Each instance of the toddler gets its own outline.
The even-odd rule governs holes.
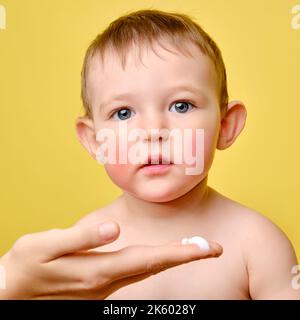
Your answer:
[[[166,12],[153,9],[146,9],[127,14],[114,21],[92,42],[87,51],[82,71],[82,97],[86,114],[76,120],[76,132],[81,143],[95,160],[103,164],[108,175],[115,184],[123,190],[122,195],[105,207],[97,209],[81,219],[77,224],[88,224],[92,222],[113,220],[119,224],[121,232],[117,240],[94,250],[102,251],[115,251],[130,245],[157,245],[183,238],[182,246],[191,243],[190,238],[196,239],[202,250],[207,250],[208,244],[204,239],[216,241],[223,249],[221,256],[191,262],[174,267],[117,290],[106,299],[300,299],[300,291],[292,287],[292,269],[297,263],[295,252],[291,243],[283,231],[263,215],[223,195],[208,185],[208,174],[213,161],[215,150],[222,150],[231,146],[242,131],[246,120],[246,109],[241,101],[228,101],[225,66],[219,48],[207,33],[186,14]]]

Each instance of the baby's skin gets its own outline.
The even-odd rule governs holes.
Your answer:
[[[114,220],[119,223],[121,232],[118,240],[98,249],[101,251],[114,251],[126,246],[136,244],[157,245],[181,238],[198,235],[207,239],[211,239],[222,245],[223,253],[218,257],[199,260],[176,266],[161,272],[141,281],[126,286],[116,291],[105,299],[254,299],[300,299],[300,289],[292,288],[292,276],[291,269],[297,262],[293,247],[283,231],[261,214],[222,195],[212,188],[207,186],[206,190],[198,203],[187,202],[185,207],[181,207],[164,218],[155,215],[145,216],[142,207],[138,217],[128,211],[128,205],[123,195],[106,207],[95,211],[81,219],[77,224],[83,224],[98,221]],[[201,194],[204,182],[186,194],[180,201],[182,205],[195,192]],[[153,204],[153,209],[159,209],[159,204]]]
[[[194,151],[197,146],[195,134],[197,128],[204,129],[204,145],[203,170],[194,176],[185,174],[186,164],[174,164],[167,170],[158,174],[151,174],[136,164],[105,163],[105,170],[114,183],[123,191],[122,195],[107,206],[96,210],[81,219],[77,224],[82,224],[112,220],[120,225],[120,234],[117,240],[99,248],[99,251],[115,251],[130,245],[160,245],[181,239],[197,236],[216,242],[222,246],[224,252],[217,257],[203,259],[176,266],[124,287],[112,293],[105,299],[300,299],[300,290],[292,287],[293,268],[297,263],[295,252],[291,243],[283,231],[262,214],[224,196],[207,185],[208,173],[211,167],[216,149],[222,150],[231,146],[244,127],[246,118],[246,109],[241,101],[229,101],[225,114],[219,107],[218,81],[212,62],[197,47],[190,45],[192,57],[164,50],[159,46],[155,47],[157,54],[150,50],[143,57],[143,63],[137,64],[133,54],[128,56],[126,68],[122,69],[113,51],[106,55],[103,66],[96,55],[91,61],[87,83],[93,118],[82,117],[76,122],[77,135],[80,141],[93,158],[97,159],[98,142],[97,133],[102,129],[111,129],[119,137],[118,124],[122,121],[127,123],[129,129],[143,129],[148,133],[142,142],[145,146],[152,141],[151,129],[166,129],[192,130],[193,134],[187,146]],[[178,104],[180,108],[176,109],[176,102],[187,100],[192,103]],[[170,149],[174,151],[170,160],[178,151],[173,143]],[[112,100],[112,96],[120,93],[122,97]],[[117,144],[117,155],[122,146]],[[180,107],[189,106],[188,112]],[[155,136],[155,141],[164,142]],[[196,93],[190,87],[197,87]]]

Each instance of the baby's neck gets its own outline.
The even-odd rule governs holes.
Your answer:
[[[207,175],[202,181],[191,190],[184,195],[174,200],[166,202],[149,202],[135,197],[129,193],[125,192],[119,197],[118,201],[123,212],[123,219],[137,226],[148,225],[154,223],[163,227],[170,225],[170,222],[178,224],[182,221],[187,221],[187,219],[194,219],[196,214],[199,219],[199,215],[204,214],[208,198],[210,188],[207,185]]]

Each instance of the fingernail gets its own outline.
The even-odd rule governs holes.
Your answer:
[[[102,224],[99,226],[99,232],[101,236],[104,240],[109,240],[115,237],[117,230],[115,223],[111,222],[107,222]]]

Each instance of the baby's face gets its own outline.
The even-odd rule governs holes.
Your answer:
[[[120,124],[127,127],[128,135],[132,129],[140,129],[146,134],[138,143],[140,147],[144,148],[141,156],[145,159],[150,155],[162,153],[162,149],[168,142],[170,147],[170,155],[169,160],[174,163],[175,156],[183,152],[192,152],[193,156],[203,157],[203,168],[196,174],[187,174],[186,168],[191,168],[196,166],[184,163],[173,164],[166,169],[158,172],[148,171],[141,168],[141,164],[133,164],[128,158],[125,164],[118,163],[119,157],[116,164],[106,163],[105,168],[109,176],[119,187],[141,199],[158,202],[169,201],[181,196],[189,191],[205,178],[212,163],[219,133],[221,117],[218,103],[217,80],[213,65],[210,59],[206,56],[195,46],[191,44],[190,47],[193,57],[186,56],[180,53],[175,54],[167,51],[159,46],[155,46],[155,50],[162,58],[156,55],[151,49],[143,51],[142,64],[137,57],[134,50],[128,55],[126,67],[124,71],[114,52],[107,56],[103,67],[99,59],[92,59],[87,84],[89,91],[90,102],[93,112],[93,129],[95,135],[104,129],[109,129],[116,135],[116,154],[124,153],[124,141],[120,146]],[[170,132],[175,129],[183,135],[190,130],[191,138],[180,145],[172,137],[158,140],[159,136],[152,136],[153,144],[161,148],[158,152],[152,152],[150,148],[152,129],[166,129]],[[196,129],[203,129],[204,139],[196,139]],[[137,145],[137,141],[128,141],[126,148],[127,154],[133,144]],[[112,97],[126,93],[128,95],[117,99]],[[197,148],[201,150],[202,155],[197,154]]]

